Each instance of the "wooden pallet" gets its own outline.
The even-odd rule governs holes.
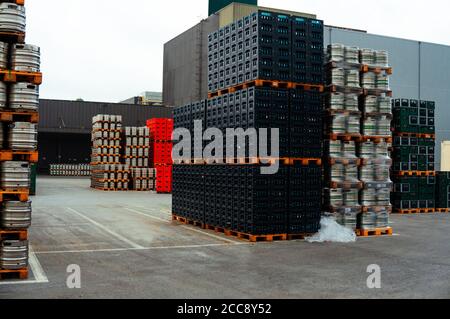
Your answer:
[[[3,122],[27,122],[37,124],[39,121],[39,114],[37,111],[23,110],[1,110],[0,113],[0,121]]]
[[[327,114],[325,115],[344,115],[348,116],[352,115],[361,116],[362,114],[362,112],[360,111],[342,110],[331,109],[327,109],[325,113]]]
[[[361,140],[364,142],[372,142],[376,144],[379,144],[384,142],[388,144],[392,144],[393,140],[393,137],[391,136],[362,136]]]
[[[376,74],[380,74],[384,72],[388,75],[392,75],[393,74],[393,70],[392,67],[388,67],[372,66],[363,64],[362,66],[361,64],[361,72],[365,73],[372,72]]]
[[[38,155],[39,155],[38,151],[20,151],[4,150],[0,150],[0,161],[24,161],[33,163],[37,163],[38,161]]]
[[[436,172],[434,171],[400,171],[398,172],[394,172],[394,175],[399,176],[406,176],[419,177],[436,176]]]
[[[0,202],[4,202],[5,197],[9,199],[21,201],[19,202],[27,202],[29,199],[29,189],[0,189]]]
[[[256,243],[257,242],[272,242],[277,241],[298,240],[302,240],[314,234],[279,234],[257,235],[253,235],[241,232],[229,230],[225,228],[210,225],[200,222],[191,220],[187,218],[178,216],[175,214],[172,215],[172,220],[183,224],[201,228],[202,229],[209,230],[213,231],[217,233],[221,233],[228,237],[233,237],[237,239],[243,240]]]
[[[26,33],[25,32],[1,31],[0,34],[0,41],[8,43],[18,43],[22,44],[26,42],[25,41]],[[18,1],[22,1],[20,0],[15,0]]]
[[[0,269],[0,280],[17,280],[15,279],[23,280],[28,279],[28,273],[29,275],[28,269],[10,270],[6,270]]]
[[[436,139],[436,134],[420,133],[410,133],[398,132],[394,132],[394,135],[400,137],[410,137],[421,138]]]
[[[329,183],[329,187],[332,189],[336,189],[341,188],[345,190],[356,189],[360,190],[361,189],[363,188],[364,184],[364,183],[360,181],[356,182],[347,181],[341,182],[336,182],[332,181]]]
[[[25,82],[30,83],[36,85],[41,85],[43,81],[43,77],[41,72],[30,72],[22,71],[4,70],[0,70],[0,79],[5,82],[15,83],[20,82]]]
[[[24,6],[25,4],[25,0],[11,0],[7,1],[0,1],[0,3],[14,3],[18,5]]]
[[[367,230],[359,229],[356,230],[356,235],[360,237],[364,237],[383,236],[392,236],[393,234],[393,229],[390,227],[386,227],[388,228],[379,228]]]
[[[387,211],[391,214],[393,209],[392,206],[362,206],[361,209],[363,213],[366,213],[370,210],[377,212]]]
[[[105,132],[120,133],[122,132],[122,129],[94,129],[93,128],[92,133],[101,132]]]
[[[341,133],[332,133],[327,136],[327,139],[329,139],[333,141],[339,141],[337,140],[344,141],[351,141],[360,142],[362,137],[361,134],[357,134],[355,133],[351,134]]]
[[[361,95],[365,92],[364,91],[362,88],[350,87],[334,85],[330,85],[326,87],[326,91],[328,92],[335,93],[339,92],[349,94],[354,94]]]
[[[448,208],[436,208],[435,211],[437,213],[449,213],[450,211],[450,209]]]
[[[28,231],[26,230],[0,230],[0,240],[22,240],[20,241],[27,240],[28,238]]]
[[[253,87],[283,88],[288,89],[302,89],[306,91],[311,91],[324,92],[324,85],[314,84],[299,83],[287,81],[265,80],[253,80],[244,83],[232,86],[228,88],[223,89],[208,93],[208,98],[211,98],[231,93],[245,89]]]
[[[393,94],[392,90],[373,89],[363,89],[363,95],[367,96],[369,95],[380,96],[385,95],[392,98]]]
[[[299,164],[303,166],[307,166],[314,165],[321,166],[322,164],[322,159],[316,158],[286,158],[285,161],[286,161],[291,165]]]
[[[343,158],[339,157],[341,158],[330,158],[326,161],[330,164],[328,165],[334,165],[338,164],[345,165],[355,165],[360,166],[362,162],[362,159],[358,158]]]
[[[430,214],[435,213],[435,209],[433,208],[423,208],[419,209],[395,209],[393,213],[405,215],[408,214]]]

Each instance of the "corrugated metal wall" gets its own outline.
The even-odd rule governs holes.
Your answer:
[[[124,104],[73,101],[57,100],[50,100],[42,99],[40,102],[40,113],[39,132],[60,133],[74,133],[89,134],[91,130],[93,116],[100,114],[123,115],[124,126],[146,126],[146,119],[155,118],[172,118],[173,114],[171,108],[161,107],[154,107]]]
[[[436,101],[436,107],[437,151],[436,155],[437,169],[439,169],[441,160],[441,141],[450,139],[450,114],[448,110],[450,106],[450,46],[441,45],[401,39],[335,28],[328,26],[325,30],[325,44],[334,43],[385,50],[389,51],[390,57],[390,63],[394,69],[394,73],[391,78],[391,85],[395,97]]]

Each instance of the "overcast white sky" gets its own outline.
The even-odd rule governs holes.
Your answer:
[[[145,91],[161,91],[162,87],[163,44],[197,23],[207,16],[208,0],[197,0],[193,1],[179,0],[164,1],[146,0],[121,1],[117,0],[26,0],[27,14],[27,42],[41,46],[42,54],[42,70],[44,74],[44,83],[41,88],[41,98],[72,99],[81,98],[91,101],[117,102]],[[326,24],[366,30],[372,33],[450,45],[450,0],[316,0],[312,1],[290,0],[260,0],[259,5],[317,14]]]

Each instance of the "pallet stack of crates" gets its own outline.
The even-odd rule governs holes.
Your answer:
[[[42,75],[40,71],[40,51],[39,47],[25,43],[26,19],[24,1],[1,1],[0,6],[0,170],[0,279],[17,278],[24,279],[28,277],[28,229],[31,224],[31,203],[29,199],[31,184],[31,165],[38,162],[37,143],[37,124],[39,120],[38,110],[39,102],[39,86],[42,82]]]
[[[157,119],[151,119],[147,121],[147,126],[150,131],[151,146],[150,159],[152,165],[156,170],[156,192],[165,194],[172,193],[172,181],[173,167],[172,152],[173,144],[172,135],[174,128],[174,123],[173,119],[163,118],[159,118]]]
[[[396,213],[430,213],[435,211],[436,205],[436,183],[435,160],[435,149],[436,145],[435,136],[435,102],[431,101],[424,101],[412,99],[396,99],[393,101],[394,117],[392,124],[395,137],[394,138],[393,154],[394,164],[392,172],[392,178],[395,183],[395,188],[392,197],[394,204],[394,209]]]
[[[446,213],[450,212],[450,172],[437,172],[436,175],[436,212],[442,213]]]
[[[389,88],[389,76],[393,70],[388,66],[388,52],[345,46],[341,44],[331,44],[327,49],[327,61],[325,69],[327,73],[326,114],[325,126],[326,140],[324,144],[325,162],[325,179],[328,186],[325,190],[324,198],[325,210],[333,213],[340,224],[357,231],[358,234],[379,233],[391,234],[392,230],[389,226],[389,215],[392,210],[390,195],[392,188],[390,173],[392,162],[389,152],[392,142],[391,122],[392,118],[391,99],[392,93]]]
[[[124,163],[132,170],[130,175],[131,179],[130,188],[135,191],[150,191],[154,190],[155,183],[154,179],[155,175],[154,169],[150,169],[149,163],[150,149],[150,130],[146,127],[125,127],[123,133],[123,155],[122,155]]]
[[[91,180],[91,187],[97,189],[107,191],[121,191],[128,190],[130,170],[129,166],[121,164],[120,160],[122,123],[122,116],[118,115],[98,115],[93,117],[91,167],[92,171]]]
[[[193,136],[194,120],[202,119],[204,128],[218,128],[227,139],[227,129],[269,129],[268,141],[271,129],[279,129],[279,156],[273,160],[279,161],[279,170],[274,174],[266,175],[260,170],[267,164],[266,160],[270,155],[271,145],[264,141],[268,148],[269,153],[259,151],[255,154],[249,152],[249,148],[234,150],[234,158],[216,156],[201,160],[194,154],[192,161],[178,161],[174,168],[173,214],[176,219],[253,240],[287,238],[317,232],[320,226],[322,189],[322,167],[323,105],[322,100],[323,84],[323,21],[264,10],[259,11],[220,29],[209,35],[209,100],[196,102],[175,109],[175,127],[189,128]],[[203,144],[198,141],[193,153],[200,154],[197,149]]]

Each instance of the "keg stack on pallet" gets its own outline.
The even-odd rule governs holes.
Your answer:
[[[322,188],[323,86],[323,21],[261,10],[209,35],[209,99],[178,107],[174,112],[176,128],[189,128],[193,137],[194,120],[203,120],[203,128],[217,128],[221,130],[226,141],[226,128],[259,129],[267,128],[269,132],[267,145],[269,153],[263,151],[251,152],[249,147],[234,149],[235,158],[226,158],[217,153],[211,158],[199,158],[202,142],[196,140],[193,160],[174,160],[173,219],[251,241],[268,241],[301,238],[308,234],[317,232],[320,226]],[[271,147],[270,129],[279,129],[279,157],[269,158]],[[275,174],[264,174],[261,169],[278,162],[279,168]]]
[[[172,152],[173,144],[172,135],[174,128],[174,123],[173,119],[166,119],[162,118],[160,119],[152,119],[147,121],[147,126],[150,131],[151,144],[150,151],[151,151],[150,158],[151,164],[156,170],[156,191],[159,193],[172,193],[172,183],[173,167]]]
[[[91,187],[99,190],[110,191],[125,191],[129,189],[130,166],[121,164],[120,160],[122,123],[122,116],[118,115],[98,115],[93,118],[92,143],[91,170],[92,168],[91,183]]]
[[[332,44],[327,49],[327,58],[326,69],[327,73],[326,114],[325,126],[326,140],[324,144],[325,180],[328,186],[324,191],[324,210],[333,213],[339,223],[354,230],[361,236],[392,234],[392,229],[389,225],[389,215],[392,211],[390,196],[392,185],[390,174],[392,160],[389,155],[389,150],[392,145],[391,123],[392,119],[391,97],[392,93],[389,88],[389,75],[393,73],[388,64],[388,52],[346,46],[339,44]]]
[[[65,177],[78,176],[76,177],[87,176],[91,176],[91,166],[88,164],[51,164],[50,167],[50,176]]]
[[[156,174],[154,169],[149,168],[150,144],[150,130],[146,127],[125,127],[123,131],[123,153],[122,157],[125,165],[129,167],[131,172],[130,177],[130,189],[136,191],[153,191],[155,188],[155,176]]]
[[[405,214],[416,213],[433,213],[436,209],[436,183],[435,160],[435,149],[436,145],[435,136],[435,102],[431,101],[423,101],[407,99],[394,99],[393,104],[394,114],[393,129],[395,137],[394,138],[393,154],[394,164],[392,172],[392,178],[395,183],[394,193],[392,195],[395,213]]]
[[[29,198],[31,183],[31,163],[37,163],[38,159],[37,146],[37,124],[39,120],[38,110],[39,100],[39,86],[42,82],[42,75],[40,71],[40,48],[32,45],[25,44],[25,37],[26,19],[24,1],[0,2],[0,163],[0,173],[1,177],[0,186],[0,279],[26,279],[28,275],[28,229],[31,224],[32,207]]]

